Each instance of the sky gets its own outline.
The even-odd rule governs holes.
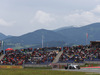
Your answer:
[[[32,32],[39,29],[44,29],[53,30],[58,28],[71,26],[78,27],[84,26],[93,23],[100,22],[100,0],[0,0],[0,32],[6,35],[8,35],[19,36],[27,33]]]

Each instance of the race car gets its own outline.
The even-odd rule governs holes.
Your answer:
[[[67,66],[65,66],[65,69],[80,69],[80,66],[78,65],[67,64]]]

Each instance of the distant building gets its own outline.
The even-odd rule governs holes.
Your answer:
[[[100,41],[90,41],[90,45],[94,47],[99,47],[100,49]]]

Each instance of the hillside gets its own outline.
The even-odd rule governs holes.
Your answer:
[[[68,38],[70,41],[69,43],[82,44],[86,44],[86,33],[88,33],[88,45],[90,41],[100,40],[100,23],[94,23],[86,26],[80,27],[75,27],[64,29],[57,31],[59,33]]]
[[[100,23],[95,23],[93,24],[88,25],[81,27],[66,27],[68,28],[64,27],[66,28],[63,27],[63,28],[51,31],[52,30],[47,30],[43,29],[37,30],[33,32],[28,33],[21,36],[15,37],[15,36],[4,39],[5,47],[6,48],[10,47],[19,48],[23,48],[32,47],[34,48],[39,47],[43,47],[41,46],[42,40],[42,35],[43,37],[44,47],[46,46],[50,47],[51,46],[60,46],[73,45],[82,44],[86,44],[86,33],[88,33],[88,43],[87,43],[88,45],[90,41],[100,40]]]
[[[1,40],[8,38],[13,36],[7,36],[2,33],[0,33],[0,40]]]
[[[56,32],[53,31],[42,29],[30,33],[28,33],[18,37],[11,37],[11,38],[8,38],[4,40],[4,41],[6,45],[9,45],[10,46],[10,45],[16,46],[17,43],[17,47],[19,44],[20,46],[24,46],[24,45],[35,45],[36,47],[39,46],[40,47],[41,46],[41,42],[42,42],[42,36],[43,36],[43,41],[44,41],[44,43],[48,43],[49,44],[49,42],[51,43],[51,42],[60,42],[61,41],[62,42],[66,41],[67,38],[62,35]],[[59,44],[59,43],[56,43],[56,44],[55,43],[52,43],[52,45],[57,46],[57,44]],[[10,44],[10,45],[9,44]],[[45,44],[44,45],[45,45]]]

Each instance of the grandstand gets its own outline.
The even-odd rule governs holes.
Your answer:
[[[90,46],[85,46],[79,45],[81,46],[71,47],[65,47],[61,56],[62,57],[60,57],[58,62],[61,63],[85,63],[87,61],[91,61],[89,62],[94,61],[100,61],[100,49],[97,47],[98,48]]]
[[[27,48],[29,49],[14,50],[9,50],[4,53],[6,53],[2,59],[1,60],[1,64],[4,65],[22,65],[23,63],[26,64],[48,64],[52,63],[54,59],[58,53],[59,49],[57,47],[56,49],[58,50],[47,50],[47,47],[46,49],[42,48],[44,49],[40,48],[37,48],[33,50],[32,48]]]
[[[5,52],[5,54],[2,53],[3,51],[0,53],[3,54],[0,58],[0,64],[3,65],[24,65],[22,64],[27,65],[50,65],[59,63],[61,64],[74,63],[78,64],[83,63],[99,62],[100,60],[100,50],[99,46],[95,46],[95,47],[91,45],[85,45],[87,46],[79,45],[80,46],[66,47],[61,48],[63,49],[62,51],[60,47],[41,48],[36,48],[34,49],[30,48],[18,50],[19,49],[13,50],[9,50]]]

